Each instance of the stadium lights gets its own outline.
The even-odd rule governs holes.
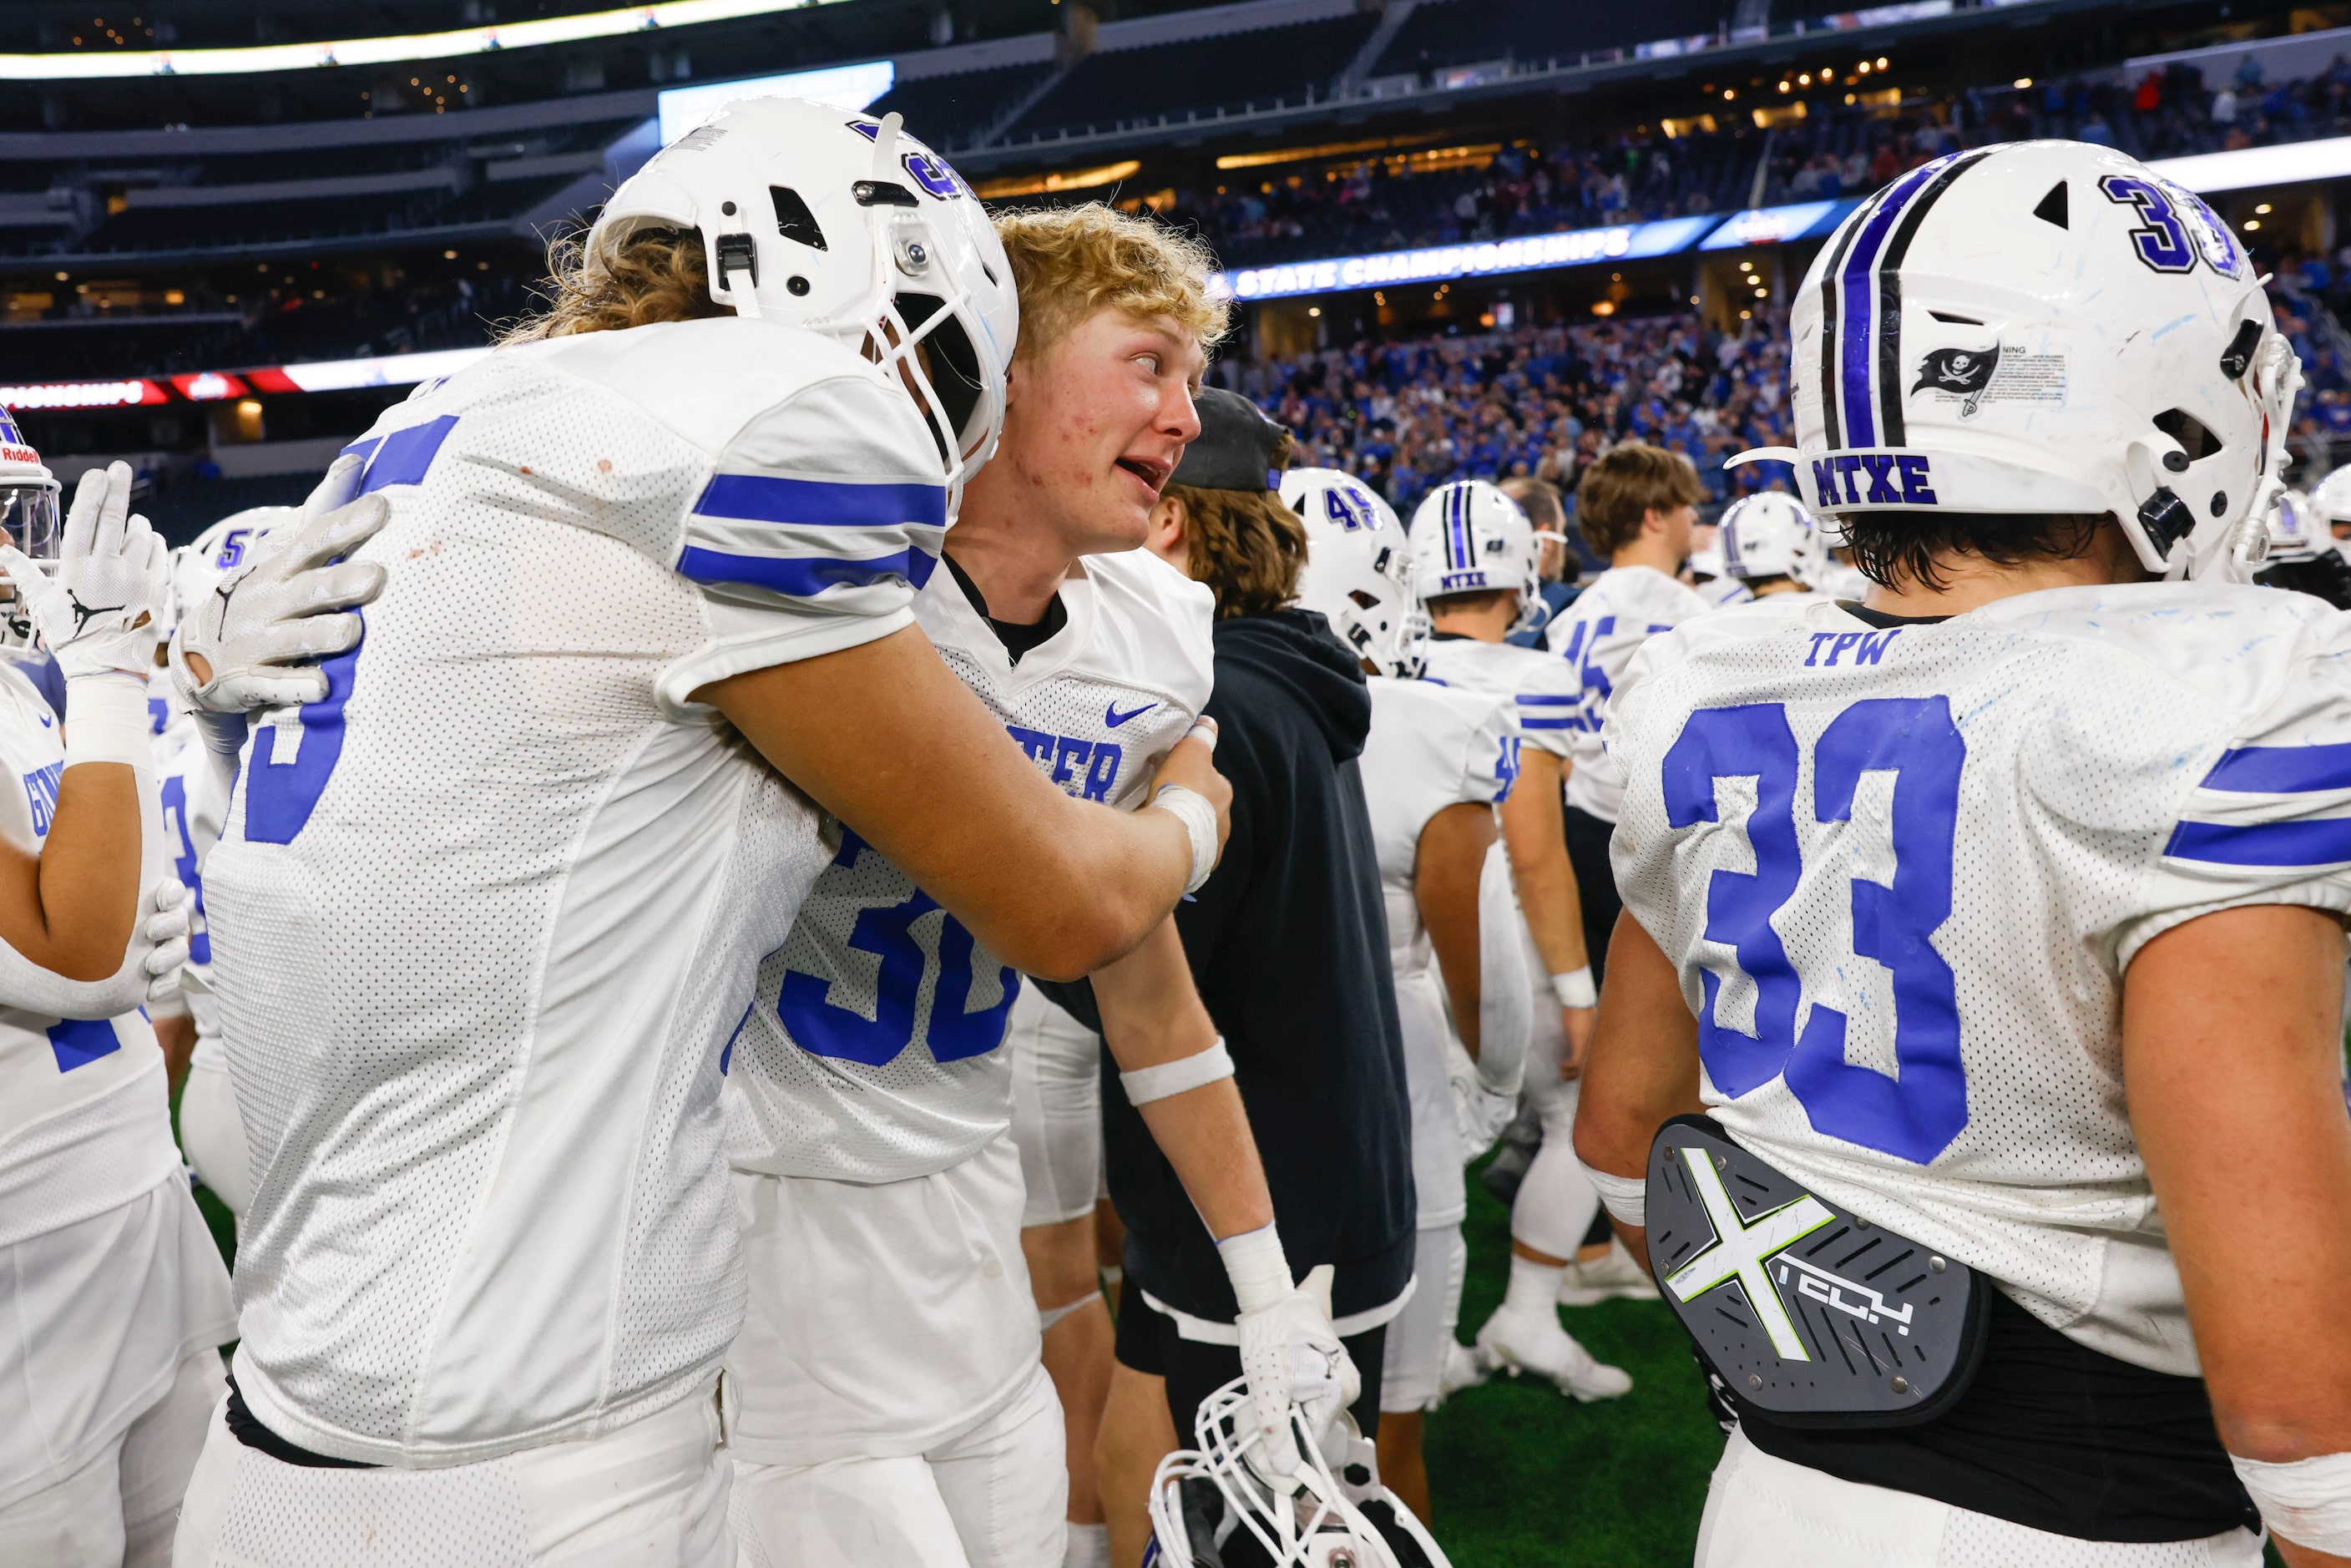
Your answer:
[[[501,23],[434,33],[240,47],[0,55],[0,80],[62,80],[182,75],[229,75],[434,60],[526,47],[582,41],[766,15],[778,9],[777,0],[658,0],[610,11]],[[799,0],[804,5],[835,4],[839,0]]]
[[[2290,185],[2351,176],[2351,136],[2149,161],[2154,171],[2199,194],[2252,187]]]
[[[1658,256],[1685,250],[1719,220],[1709,214],[1499,241],[1464,244],[1232,270],[1212,276],[1212,289],[1239,299],[1261,299],[1393,284],[1426,282],[1465,276],[1489,276],[1618,259]]]
[[[885,59],[763,77],[698,84],[688,88],[664,89],[657,98],[660,141],[665,147],[727,103],[742,98],[795,97],[852,112],[862,110],[891,90],[894,81],[894,64]]]

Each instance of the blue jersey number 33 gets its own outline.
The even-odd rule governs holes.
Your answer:
[[[1813,747],[1813,820],[1822,823],[1850,821],[1863,773],[1893,773],[1891,837],[1896,868],[1890,885],[1859,877],[1848,880],[1854,951],[1889,971],[1895,1004],[1896,1077],[1845,1061],[1846,1015],[1815,1002],[1799,1033],[1796,1021],[1804,985],[1771,921],[1796,895],[1803,870],[1795,822],[1801,752],[1782,704],[1761,704],[1695,711],[1664,760],[1662,783],[1668,820],[1677,829],[1718,820],[1714,781],[1736,777],[1756,779],[1756,804],[1747,824],[1754,872],[1714,871],[1707,885],[1705,939],[1729,946],[1755,990],[1752,1035],[1719,1020],[1721,976],[1705,972],[1699,1051],[1716,1088],[1736,1098],[1782,1075],[1817,1132],[1924,1165],[1946,1148],[1969,1121],[1954,973],[1929,939],[1950,914],[1959,782],[1967,751],[1944,696],[1857,701],[1835,716]]]

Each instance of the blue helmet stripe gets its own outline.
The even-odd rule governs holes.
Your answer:
[[[1877,290],[1871,276],[1886,241],[1907,205],[1943,167],[1939,160],[1911,172],[1883,191],[1857,225],[1852,243],[1845,249],[1839,270],[1841,318],[1837,324],[1838,394],[1847,446],[1870,446],[1878,444],[1870,389],[1878,312]]]

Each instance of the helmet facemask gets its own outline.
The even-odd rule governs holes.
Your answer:
[[[0,482],[0,530],[5,530],[7,542],[35,562],[37,570],[57,559],[60,545],[59,486],[54,479],[26,478]],[[5,575],[0,573],[0,647],[30,648],[37,641],[27,600]]]

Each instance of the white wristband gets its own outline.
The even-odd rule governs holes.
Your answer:
[[[1174,1061],[1120,1073],[1120,1082],[1130,1103],[1138,1107],[1232,1076],[1235,1069],[1221,1035],[1209,1049]]]
[[[1562,1008],[1588,1009],[1595,1007],[1597,1002],[1596,988],[1590,967],[1586,966],[1571,972],[1551,974],[1549,979],[1553,994]]]
[[[2351,1555],[2351,1452],[2337,1452],[2288,1463],[2255,1461],[2231,1455],[2231,1465],[2271,1531],[2299,1546],[2337,1556]]]
[[[154,757],[152,716],[146,705],[147,686],[141,676],[110,671],[77,676],[68,684],[67,714],[64,723],[66,768],[90,762],[115,762],[153,771]]]
[[[1646,1178],[1623,1176],[1583,1166],[1584,1171],[1611,1217],[1621,1224],[1635,1228],[1646,1228]]]
[[[1275,1224],[1270,1223],[1262,1228],[1220,1239],[1216,1243],[1233,1289],[1239,1312],[1244,1314],[1259,1310],[1282,1299],[1296,1288]]]
[[[1172,783],[1160,787],[1150,805],[1166,810],[1183,824],[1190,840],[1193,852],[1193,869],[1184,893],[1195,893],[1214,871],[1217,858],[1215,810],[1207,798],[1185,786]]]

